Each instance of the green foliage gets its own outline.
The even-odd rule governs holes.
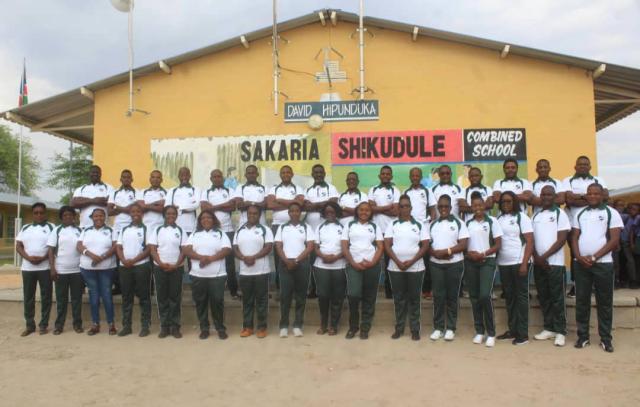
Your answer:
[[[0,125],[0,191],[4,192],[17,193],[18,185],[18,167],[19,139],[17,135],[13,134],[7,126]],[[38,186],[38,173],[40,165],[33,153],[33,147],[27,138],[23,136],[22,151],[22,180],[21,193],[24,195],[31,195]]]
[[[169,185],[174,185],[179,183],[178,176],[178,170],[182,167],[186,167],[193,170],[193,152],[187,153],[180,152],[160,154],[153,152],[151,156],[154,166],[154,168],[160,170],[163,174],[164,181]]]
[[[50,170],[50,174],[47,181],[51,186],[68,192],[60,198],[60,202],[64,204],[68,204],[70,200],[72,192],[77,188],[86,183],[92,161],[92,151],[91,147],[80,145],[75,145],[72,149],[71,158],[68,153],[64,154],[56,153],[53,164]]]

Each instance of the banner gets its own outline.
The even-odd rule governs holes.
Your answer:
[[[378,100],[358,100],[354,101],[309,102],[289,102],[285,103],[285,109],[284,122],[306,122],[311,115],[320,115],[326,121],[348,121],[371,120],[378,120],[379,116],[379,107]]]
[[[464,129],[464,156],[467,161],[502,161],[508,158],[519,160],[526,160],[526,142],[525,129]]]

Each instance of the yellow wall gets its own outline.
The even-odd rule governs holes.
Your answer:
[[[536,159],[544,157],[550,159],[553,167],[552,177],[560,178],[571,174],[575,157],[585,154],[595,159],[596,147],[592,80],[584,70],[511,55],[502,60],[498,52],[422,37],[413,43],[409,34],[373,28],[374,38],[366,37],[366,85],[376,92],[367,98],[380,100],[380,121],[326,123],[321,132],[514,127],[525,127],[527,132],[528,172],[532,178]],[[139,187],[144,186],[152,164],[149,154],[149,143],[152,138],[302,133],[310,131],[305,123],[284,123],[282,114],[273,116],[271,48],[268,39],[253,42],[248,50],[239,45],[235,48],[172,67],[172,74],[157,73],[136,80],[135,87],[141,89],[136,98],[137,107],[152,113],[147,116],[138,114],[128,119],[124,113],[128,105],[128,83],[96,92],[95,98],[94,154],[96,163],[101,165],[107,182],[118,184],[119,170],[130,167]],[[356,26],[344,22],[323,27],[318,23],[281,33],[290,43],[281,45],[281,64],[284,68],[313,74],[321,70],[322,55],[314,61],[315,54],[323,47],[332,46],[345,56],[340,68],[347,71],[349,82],[335,85],[343,100],[349,99],[349,92],[358,86],[358,58],[357,37],[349,38]],[[281,91],[289,95],[289,101],[313,101],[329,90],[327,84],[317,84],[312,76],[283,70],[281,78]]]

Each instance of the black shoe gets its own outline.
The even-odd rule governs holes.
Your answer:
[[[161,327],[160,331],[158,335],[158,338],[166,338],[169,334],[169,329],[166,327]]]
[[[417,331],[413,332],[412,331],[411,338],[414,341],[419,341],[420,339],[420,333]]]
[[[576,291],[575,286],[576,285],[572,286],[568,293],[566,294],[568,298],[575,298],[576,296]]]
[[[367,331],[361,331],[359,336],[361,340],[367,340],[369,337],[369,335]]]
[[[590,342],[588,338],[581,338],[579,337],[576,341],[574,345],[574,347],[579,349],[584,348],[585,348],[590,345]]]
[[[513,338],[512,344],[517,346],[522,345],[528,344],[529,342],[529,338],[527,337],[519,337],[514,339]]]
[[[25,337],[35,332],[35,328],[26,328],[20,335],[21,337]]]
[[[307,296],[308,299],[314,299],[318,298],[316,292],[314,291],[310,291]]]
[[[132,330],[131,327],[125,326],[124,326],[117,335],[117,336],[122,337],[132,334]]]
[[[507,331],[502,334],[496,337],[497,340],[510,340],[515,339],[515,336],[513,335],[508,331]]]
[[[143,327],[139,333],[139,337],[145,337],[149,335],[150,333],[150,331],[148,327]]]
[[[121,295],[122,293],[121,289],[119,288],[121,287],[116,287],[112,289],[112,296]]]
[[[171,331],[171,334],[174,338],[178,339],[182,338],[182,333],[181,335],[180,328],[178,327],[173,327]]]
[[[392,299],[393,297],[391,292],[385,292],[385,298],[388,299]]]
[[[505,299],[506,297],[506,295],[504,291],[502,291],[500,297],[501,299]]]
[[[610,340],[603,340],[600,342],[600,346],[605,352],[612,353],[614,352],[614,348]]]
[[[345,336],[346,339],[353,339],[358,331],[358,329],[350,329]]]
[[[403,332],[399,330],[396,329],[392,335],[391,334],[391,339],[399,339],[402,335],[403,337]]]
[[[59,335],[63,332],[63,328],[61,327],[56,327],[53,332],[53,335]]]
[[[221,330],[217,332],[219,339],[224,340],[226,340],[228,338],[228,334],[223,330]]]
[[[199,339],[204,340],[208,338],[209,336],[209,331],[207,330],[202,330],[199,335]]]

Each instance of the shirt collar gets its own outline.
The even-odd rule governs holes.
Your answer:
[[[165,222],[163,225],[163,227],[171,227],[175,228],[178,226],[174,223],[175,224],[169,224]]]
[[[506,177],[502,180],[504,181],[507,181],[520,182],[521,180],[517,175],[511,178]]]
[[[393,189],[394,185],[392,182],[390,182],[386,184],[380,183],[378,186],[378,188],[383,188],[391,190]]]
[[[35,226],[43,226],[47,225],[48,221],[45,219],[44,221],[37,223],[36,222],[32,222],[32,225]]]
[[[328,185],[325,181],[321,181],[319,182],[314,182],[313,187],[318,187],[316,186],[324,187],[328,187]]]
[[[192,188],[192,186],[190,182],[185,182],[187,183],[180,183],[179,188]]]
[[[450,181],[446,183],[441,181],[438,182],[438,185],[443,186],[447,185],[449,186],[453,186],[453,183],[450,179]]]
[[[572,178],[573,179],[594,179],[594,177],[589,173],[581,175],[576,173]]]
[[[256,186],[260,186],[260,184],[256,181],[251,182],[247,181],[245,184],[245,186],[253,185]]]
[[[135,189],[131,186],[125,187],[124,185],[121,185],[120,189],[119,187],[119,190],[124,191],[130,191],[135,192]]]
[[[595,207],[588,206],[588,210],[604,210],[606,207],[607,206],[603,203]]]
[[[450,222],[454,222],[455,220],[455,216],[450,214],[449,216],[445,217],[439,217],[437,221],[438,222],[440,222],[446,220]]]

